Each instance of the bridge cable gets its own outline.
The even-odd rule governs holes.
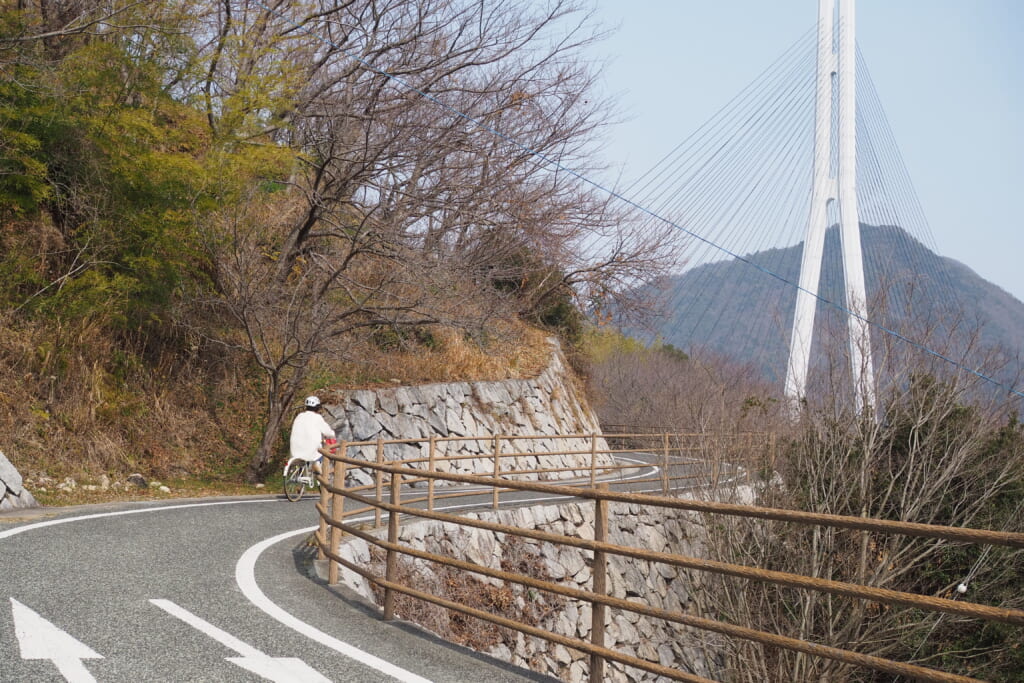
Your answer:
[[[647,215],[740,262],[745,264],[782,283],[803,291],[838,311],[862,321],[932,357],[939,359],[1000,388],[1020,398],[1024,398],[1024,393],[911,339],[888,327],[848,309],[844,306],[802,288],[798,284],[715,242],[679,224],[661,216],[618,191],[613,190],[552,158],[502,133],[488,124],[446,104],[434,96],[418,88],[407,81],[375,66],[366,60],[328,39],[313,33],[309,29],[259,0],[255,0],[255,4],[317,40],[327,45],[370,70],[435,104],[456,117],[494,135],[535,159],[538,167],[548,168],[555,172],[562,172],[599,191]]]

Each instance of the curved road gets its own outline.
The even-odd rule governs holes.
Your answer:
[[[403,622],[382,623],[376,610],[343,589],[329,587],[313,573],[314,549],[307,543],[317,518],[311,495],[295,504],[278,497],[182,501],[166,504],[131,503],[0,514],[0,682],[71,681],[77,683],[135,681],[407,681],[487,682],[552,680],[449,644]],[[651,475],[656,468],[643,467],[632,477],[613,477],[619,487],[637,489],[628,480]],[[523,504],[525,492],[504,494],[510,504]],[[451,508],[475,507],[470,499],[463,498]]]
[[[0,681],[150,682],[161,681],[504,681],[549,680],[452,646],[406,624],[382,622],[374,611],[312,577],[313,550],[305,543],[316,518],[311,497],[296,504],[275,498],[90,506],[39,519],[39,514],[0,514]]]

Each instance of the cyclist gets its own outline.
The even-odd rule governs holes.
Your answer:
[[[320,474],[320,461],[322,457],[318,450],[321,446],[324,439],[336,439],[335,431],[326,421],[320,413],[322,406],[320,399],[316,396],[309,396],[304,401],[305,409],[294,418],[291,429],[290,440],[290,454],[292,458],[299,458],[313,463],[312,467],[315,473]]]

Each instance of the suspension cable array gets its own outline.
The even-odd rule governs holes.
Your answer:
[[[659,338],[692,353],[705,349],[753,364],[769,378],[781,382],[798,278],[800,240],[810,199],[813,118],[815,29],[811,28],[724,108],[623,191],[569,168],[452,106],[336,44],[332,48],[471,125],[489,132],[550,171],[569,175],[610,197],[627,215],[624,221],[653,232],[673,231],[681,235],[686,263],[661,305],[673,321],[656,332],[626,329],[647,343]],[[892,364],[911,353],[954,368],[1006,393],[1024,399],[1024,393],[971,362],[965,353],[946,350],[968,348],[972,330],[960,328],[967,305],[960,301],[950,277],[957,264],[932,252],[935,242],[862,56],[858,52],[857,66],[860,95],[857,107],[858,166],[857,179],[868,284],[869,326],[898,349],[889,357]],[[827,232],[821,290],[815,293],[825,340],[850,316],[861,317],[842,305],[843,282],[836,253],[837,229]],[[263,2],[255,4],[324,42],[330,42]],[[581,244],[578,257],[585,261],[601,240],[593,240],[591,249]],[[828,215],[829,226],[838,223],[833,208]]]

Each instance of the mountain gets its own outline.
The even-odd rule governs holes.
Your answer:
[[[872,336],[876,359],[881,357],[893,332],[914,342],[898,341],[896,345],[912,349],[918,344],[974,367],[981,348],[1001,347],[1006,358],[1020,358],[1024,343],[1024,303],[954,259],[939,256],[897,226],[860,225]],[[781,382],[784,375],[803,244],[758,252],[737,259],[700,265],[665,281],[662,295],[664,315],[653,331],[660,339],[693,355],[710,352],[757,366],[770,380]],[[845,349],[847,316],[836,306],[819,300],[812,353],[812,367],[822,367],[826,347]],[[838,227],[833,225],[826,233],[820,292],[821,298],[844,307],[842,264]],[[992,369],[1001,374],[1001,381],[1012,381],[1014,369]],[[976,332],[981,344],[971,344]]]

